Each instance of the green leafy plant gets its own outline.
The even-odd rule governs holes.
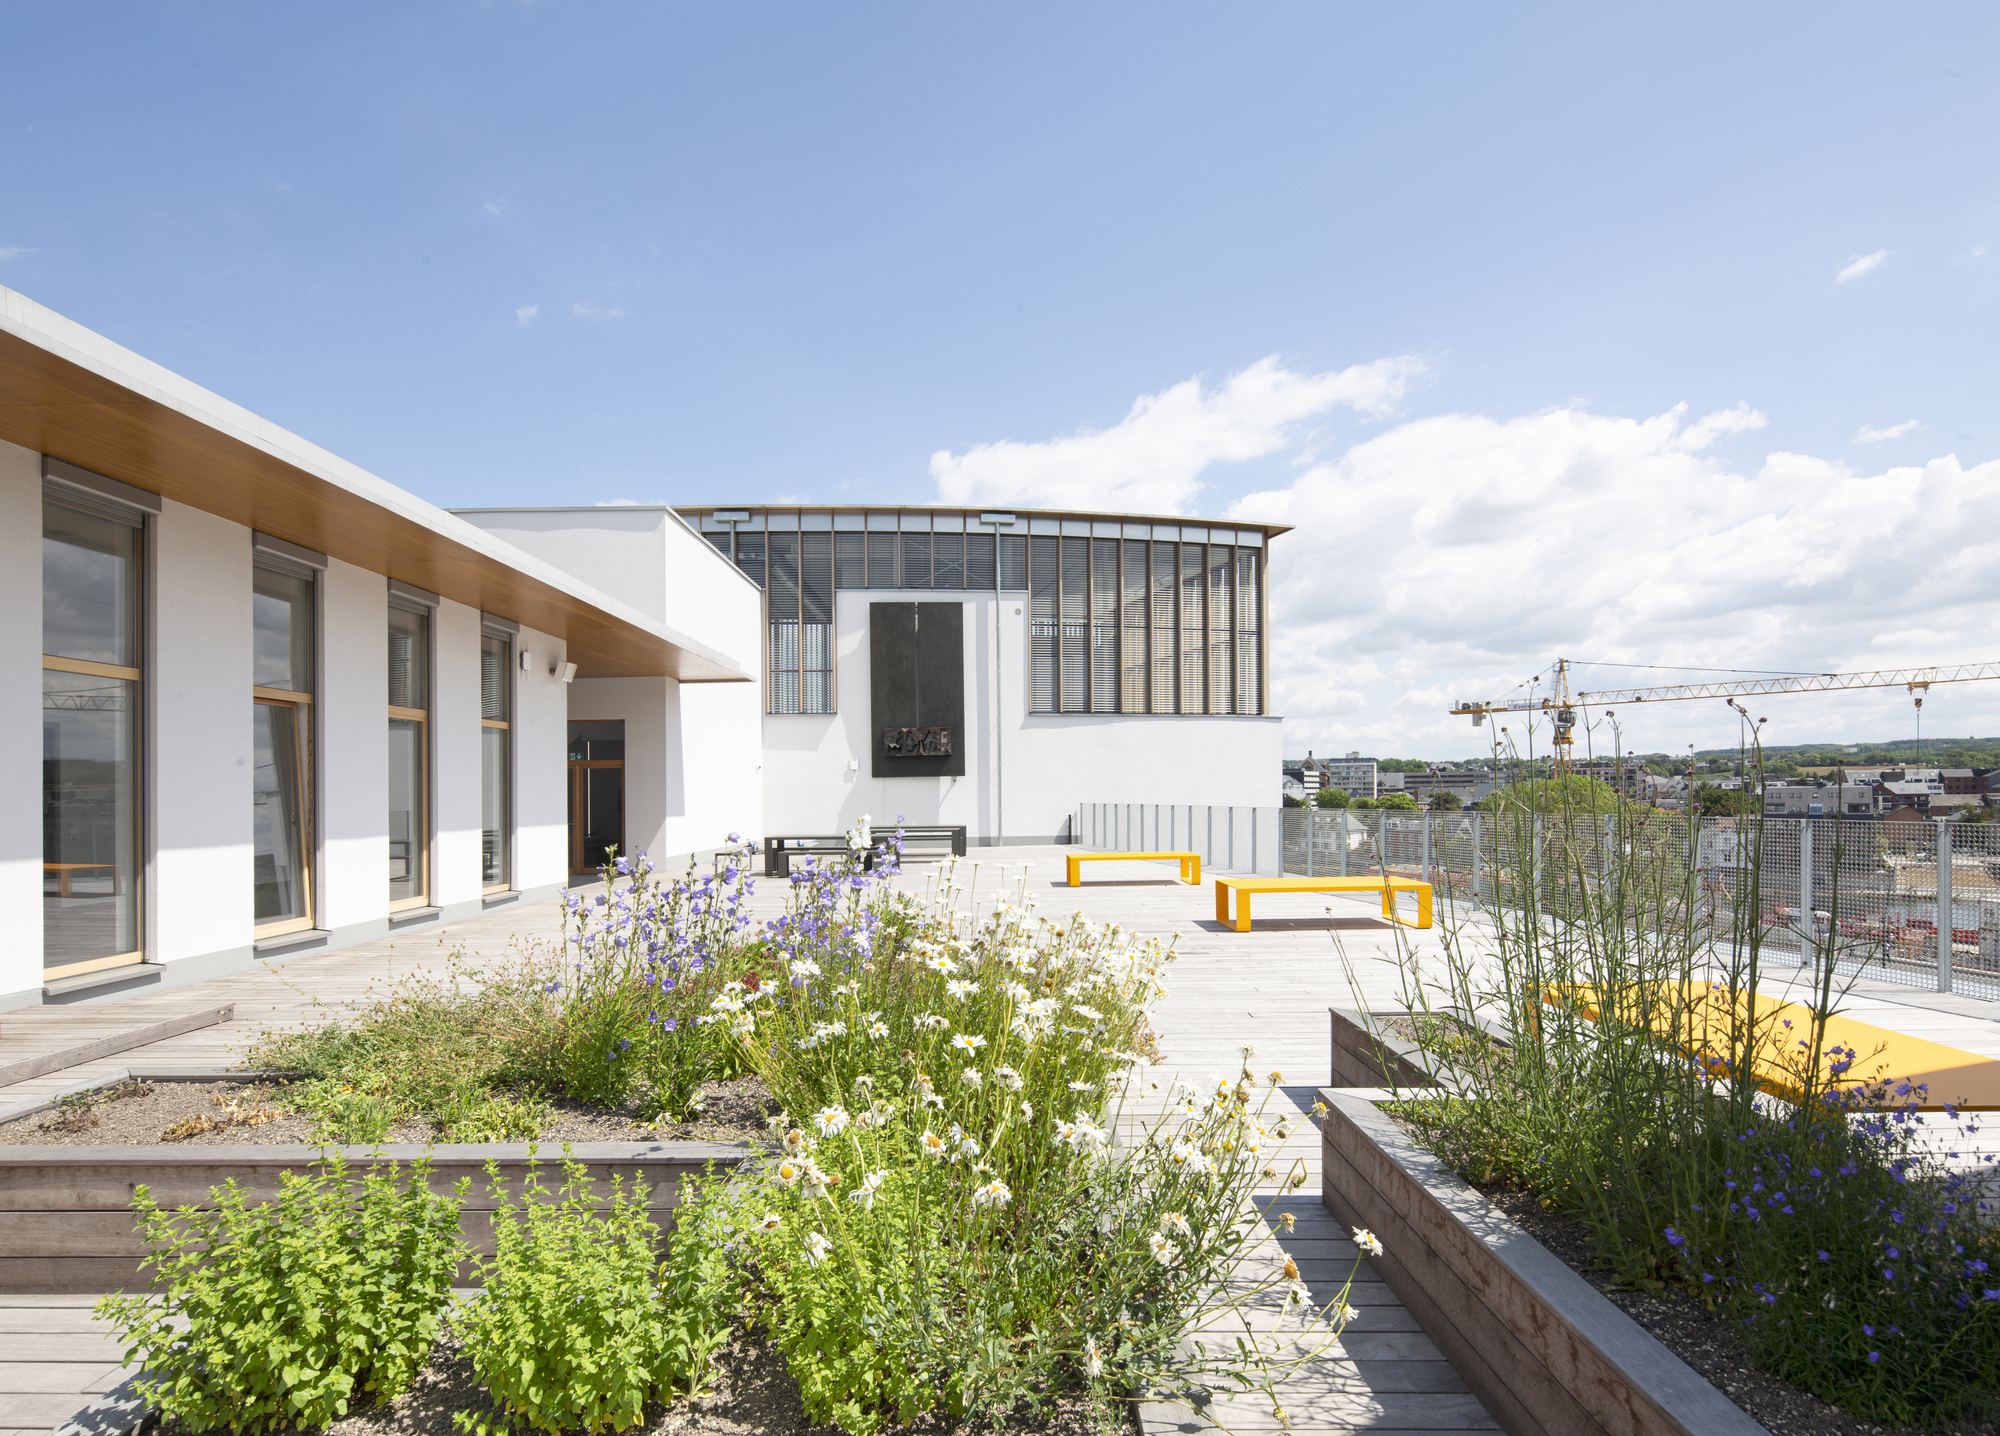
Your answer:
[[[647,1404],[695,1387],[711,1353],[727,1335],[721,1309],[728,1286],[713,1188],[690,1179],[676,1209],[677,1227],[669,1258],[660,1262],[660,1232],[648,1216],[641,1187],[613,1177],[608,1202],[600,1202],[587,1169],[564,1154],[564,1179],[554,1201],[532,1156],[518,1201],[506,1193],[495,1164],[487,1169],[500,1203],[493,1216],[496,1250],[476,1263],[484,1288],[454,1320],[471,1364],[490,1394],[494,1409],[455,1416],[460,1430],[485,1436],[517,1427],[543,1431],[626,1429],[640,1422]]]
[[[277,1202],[252,1204],[234,1181],[213,1190],[214,1208],[161,1210],[144,1184],[135,1189],[134,1204],[157,1291],[106,1296],[95,1309],[128,1348],[126,1360],[143,1359],[140,1389],[151,1404],[192,1430],[251,1432],[324,1425],[367,1403],[391,1400],[407,1389],[435,1343],[460,1253],[455,1199],[431,1190],[429,1164],[417,1162],[400,1184],[396,1165],[367,1171],[355,1182],[337,1153],[312,1175],[282,1172]]]
[[[373,1145],[386,1140],[394,1120],[394,1109],[384,1098],[365,1092],[349,1091],[334,1094],[318,1114],[318,1130],[326,1142],[342,1145]]]

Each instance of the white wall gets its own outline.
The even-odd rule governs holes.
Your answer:
[[[321,882],[318,891],[317,926],[337,932],[361,923],[383,924],[388,911],[387,750],[387,588],[384,576],[334,559],[320,580],[322,650],[319,700]]]
[[[1007,842],[1048,841],[1061,834],[1079,801],[1130,801],[1274,806],[1280,803],[1280,719],[1272,718],[1094,714],[1032,715],[1026,712],[1029,680],[1026,594],[965,594],[966,731],[958,736],[968,769],[964,778],[874,778],[871,773],[875,736],[870,711],[868,612],[870,602],[951,601],[947,592],[841,590],[835,597],[837,714],[763,718],[765,772],[762,835],[844,832],[864,812],[881,825],[901,816],[911,823],[964,825],[975,843],[1003,832]],[[995,608],[999,615],[998,664],[995,657]]]
[[[565,644],[549,635],[525,628],[515,638],[514,769],[514,816],[515,834],[513,887],[525,894],[539,894],[566,885],[568,879],[567,688],[548,672],[551,666],[565,657]],[[520,654],[530,655],[526,670],[520,668]]]
[[[670,858],[713,849],[734,832],[753,838],[761,825],[759,729],[763,700],[760,682],[683,684],[668,678],[579,678],[570,686],[568,718],[580,721],[624,720],[626,727],[626,848]],[[748,672],[762,676],[764,657],[762,596],[756,586],[670,510],[642,505],[585,508],[457,510],[458,515],[732,659]]]
[[[149,875],[148,958],[165,963],[248,951],[253,930],[251,546],[248,529],[168,499],[154,524],[148,757],[149,823],[155,845]]]
[[[481,787],[481,618],[478,610],[446,599],[432,615],[433,689],[430,728],[433,818],[431,903],[439,908],[475,904],[481,901],[483,809]]]
[[[40,455],[0,441],[0,616],[0,666],[18,677],[0,687],[0,911],[8,915],[0,927],[0,1009],[41,1000],[43,956],[42,703],[39,674],[41,646],[41,496]]]

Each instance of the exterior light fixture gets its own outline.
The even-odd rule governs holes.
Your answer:
[[[573,682],[577,672],[577,666],[574,662],[558,661],[550,667],[550,675],[562,683],[567,684]]]

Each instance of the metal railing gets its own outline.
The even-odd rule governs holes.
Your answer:
[[[1132,803],[1082,803],[1073,816],[1072,841],[1089,847],[1130,851],[1193,851],[1200,854],[1205,868],[1277,876],[1288,870],[1284,865],[1286,821],[1291,815],[1279,807]]]
[[[1834,963],[1841,972],[1942,992],[2000,1001],[2000,824],[1788,818],[1710,818],[1579,816],[1525,819],[1474,811],[1445,813],[1282,809],[1283,871],[1310,876],[1395,872],[1425,878],[1457,902],[1519,904],[1530,876],[1556,865],[1591,882],[1636,859],[1697,876],[1696,888],[1711,923],[1722,933],[1755,924],[1769,959]]]

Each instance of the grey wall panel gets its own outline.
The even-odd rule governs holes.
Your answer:
[[[965,685],[963,604],[950,602],[872,602],[869,620],[872,774],[876,777],[962,776],[965,772]],[[888,757],[884,730],[905,727],[941,727],[950,730],[952,750],[948,756]]]

